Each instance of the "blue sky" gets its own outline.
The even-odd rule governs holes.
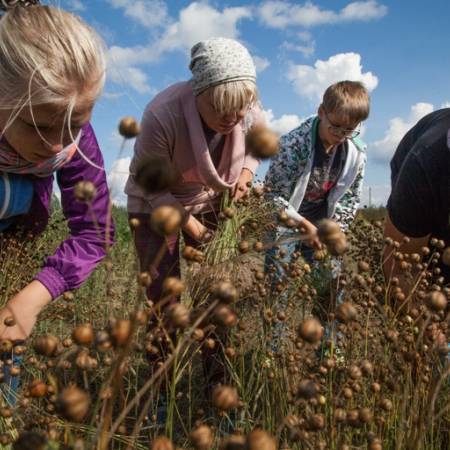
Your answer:
[[[273,127],[280,132],[286,132],[299,124],[301,120],[316,111],[322,92],[329,84],[342,79],[357,79],[365,82],[371,92],[372,104],[371,114],[364,126],[364,139],[368,145],[368,161],[363,202],[368,203],[368,187],[372,187],[372,203],[383,203],[389,192],[389,160],[403,134],[421,117],[434,109],[450,105],[450,59],[448,55],[450,2],[443,0],[421,1],[415,0],[377,1],[373,0],[349,1],[338,0],[328,1],[206,1],[194,2],[178,0],[58,0],[58,4],[79,14],[98,31],[106,42],[109,56],[107,82],[104,94],[95,107],[93,123],[104,154],[108,172],[115,168],[114,189],[118,201],[123,201],[120,191],[126,176],[127,165],[132,154],[132,142],[128,143],[121,157],[117,160],[120,141],[116,131],[117,124],[122,116],[133,115],[139,120],[145,106],[157,92],[173,83],[191,77],[188,68],[190,47],[200,40],[214,36],[224,36],[238,39],[246,45],[255,58],[258,69],[258,84],[263,106]]]

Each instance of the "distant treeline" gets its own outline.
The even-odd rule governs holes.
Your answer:
[[[365,206],[364,207],[359,209],[357,214],[363,217],[363,218],[372,222],[373,221],[379,220],[383,221],[385,219],[387,210],[385,206],[373,206],[369,207]]]

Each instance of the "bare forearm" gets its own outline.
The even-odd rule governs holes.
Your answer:
[[[392,245],[385,245],[383,252],[383,270],[386,282],[391,282],[394,277],[398,279],[397,285],[401,288],[402,292],[406,295],[410,292],[414,285],[420,272],[413,261],[408,261],[413,263],[411,270],[406,270],[401,266],[405,263],[403,255],[408,254],[411,260],[411,255],[421,255],[421,251],[422,247],[426,246],[430,236],[415,238],[409,238],[395,228],[389,217],[386,220],[384,236],[387,241],[392,241]],[[394,242],[399,243],[394,246]]]
[[[188,235],[195,239],[199,241],[201,241],[204,234],[208,231],[206,227],[192,215],[189,215],[185,223],[182,228]]]

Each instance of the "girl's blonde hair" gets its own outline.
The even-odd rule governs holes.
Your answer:
[[[255,82],[248,80],[239,80],[219,84],[211,88],[211,97],[214,110],[221,115],[225,115],[239,111],[249,107],[258,100],[258,90]]]
[[[94,101],[100,94],[104,84],[106,67],[104,45],[98,34],[78,16],[58,8],[38,5],[24,7],[17,6],[10,9],[0,19],[0,108],[13,110],[10,123],[24,107],[45,104],[54,104],[64,110],[69,123],[73,109],[81,97]]]

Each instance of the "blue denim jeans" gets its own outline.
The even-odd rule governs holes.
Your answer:
[[[286,272],[282,265],[291,262],[294,252],[300,252],[303,258],[311,267],[312,271],[311,273],[312,283],[318,290],[327,289],[330,284],[331,279],[336,279],[339,275],[341,268],[341,263],[337,258],[332,258],[331,263],[331,270],[324,270],[322,264],[313,258],[314,253],[314,249],[305,245],[299,240],[294,239],[298,234],[289,229],[284,228],[280,228],[277,233],[271,236],[272,241],[277,243],[277,248],[273,247],[266,251],[265,258],[265,273],[270,273],[270,282],[272,298],[274,299],[277,311],[283,311],[287,309],[287,305],[289,301],[289,292],[285,291],[281,293],[277,293],[276,288],[277,284],[282,283],[286,278]],[[273,334],[274,350],[280,349],[281,342],[288,332],[288,325],[284,322],[277,322],[274,327]],[[345,292],[338,290],[336,299],[337,303],[342,303]],[[325,326],[325,335],[328,337],[332,334],[332,330]]]
[[[290,293],[286,290],[280,293],[276,289],[277,285],[281,283],[285,280],[287,275],[283,265],[284,263],[290,264],[294,253],[300,251],[303,257],[308,264],[314,265],[313,255],[314,250],[306,246],[300,241],[295,239],[298,234],[288,229],[279,229],[276,236],[272,234],[269,239],[278,245],[267,250],[265,254],[264,269],[266,274],[269,274],[271,297],[276,308],[277,312],[284,311],[288,308]],[[288,333],[288,325],[284,322],[276,322],[272,330],[271,351],[277,351],[281,349],[282,342]]]
[[[3,397],[10,406],[15,406],[17,399],[17,393],[20,383],[20,375],[11,376],[10,371],[11,366],[4,364],[2,368],[3,374],[3,381],[0,385],[0,390]],[[0,357],[0,358],[4,363],[10,358],[13,362],[12,366],[20,367],[22,360],[22,356],[16,355],[10,352],[4,352]]]

